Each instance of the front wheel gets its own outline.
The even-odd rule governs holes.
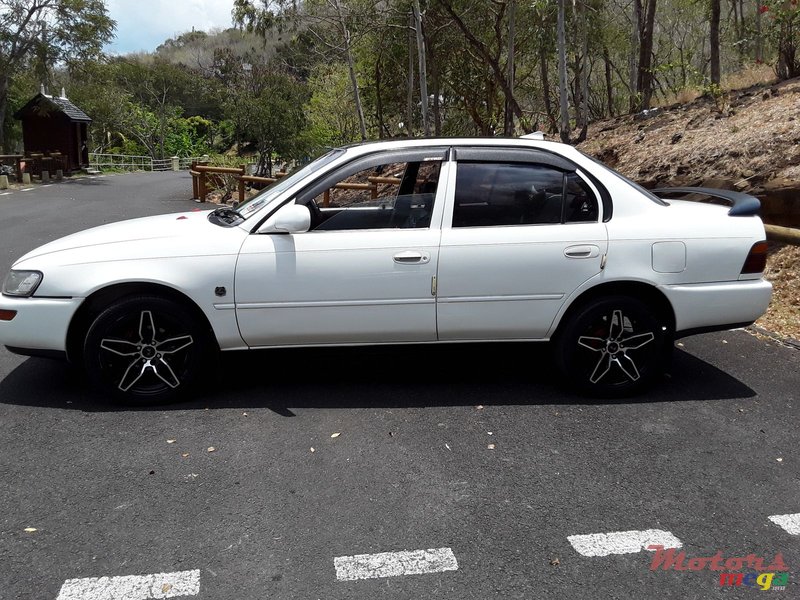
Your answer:
[[[98,315],[88,330],[84,347],[84,363],[89,377],[96,386],[122,403],[140,405],[161,403],[173,400],[183,395],[197,383],[211,354],[212,343],[208,331],[180,304],[157,296],[137,296],[119,300]]]
[[[641,301],[628,296],[612,296],[591,301],[574,313],[565,325],[556,341],[556,361],[568,384],[579,392],[598,397],[615,397],[628,396],[644,391],[666,368],[671,348],[671,333],[661,317]]]

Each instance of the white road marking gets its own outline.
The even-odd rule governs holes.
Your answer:
[[[50,187],[53,185],[51,184],[45,184],[40,187],[44,188]]]
[[[195,570],[137,576],[125,576],[72,579],[65,581],[56,600],[145,600],[171,598],[181,596],[193,596],[198,594],[200,590],[200,570]]]
[[[4,196],[12,194],[12,192],[2,192],[4,193],[0,193],[0,196]]]
[[[568,541],[578,553],[584,556],[605,556],[616,554],[638,553],[651,545],[659,545],[665,548],[682,548],[682,542],[670,532],[656,529],[640,531],[636,530],[628,531],[568,536]]]
[[[789,514],[768,516],[769,520],[781,527],[788,533],[792,535],[800,535],[800,513],[796,513],[794,514]]]
[[[334,562],[337,580],[342,581],[433,573],[458,570],[458,566],[455,556],[450,548],[439,548],[437,549],[391,552],[335,557]]]
[[[25,192],[33,190],[35,188],[25,188],[20,190],[21,192]]]

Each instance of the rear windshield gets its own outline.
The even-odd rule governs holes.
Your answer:
[[[612,169],[594,157],[583,152],[579,151],[582,155],[615,176],[634,188],[656,204],[663,206],[669,206],[669,204],[639,184],[625,177],[616,171]]]

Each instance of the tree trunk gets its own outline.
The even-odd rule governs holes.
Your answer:
[[[721,4],[720,0],[711,0],[710,40],[710,75],[712,84],[719,85],[721,80],[720,51],[720,30]]]
[[[762,24],[762,14],[760,9],[762,4],[761,0],[756,0],[756,34],[755,55],[755,59],[758,64],[763,63],[763,47]]]
[[[543,101],[548,120],[551,133],[555,133],[559,130],[553,110],[551,99],[551,92],[549,80],[547,52],[545,46],[541,44],[539,51],[540,73],[542,84]]]
[[[430,137],[430,125],[428,115],[428,108],[427,75],[425,45],[422,29],[423,29],[422,17],[420,9],[419,0],[414,0],[413,10],[415,22],[417,49],[419,68],[420,92],[421,107],[424,137]]]
[[[589,113],[588,105],[589,99],[588,74],[589,66],[588,55],[589,51],[588,34],[588,23],[586,7],[584,2],[580,2],[580,7],[579,22],[581,42],[581,57],[579,63],[579,78],[580,100],[579,117],[576,124],[580,130],[579,135],[575,143],[580,143],[586,139],[588,129]]]
[[[512,93],[514,92],[515,74],[515,45],[516,13],[516,0],[509,0],[508,29],[507,74],[508,86]],[[514,135],[514,115],[509,102],[506,97],[505,106],[504,131],[504,135],[509,137]]]
[[[414,77],[414,17],[412,13],[409,18],[408,55],[407,100],[407,120],[406,129],[408,133],[408,137],[413,137],[413,118],[414,114],[413,107]]]
[[[565,7],[566,0],[558,0],[557,35],[558,66],[559,84],[560,116],[560,137],[563,143],[568,143],[570,138],[570,128],[568,98],[567,69],[566,58]]]
[[[641,0],[633,0],[633,5],[632,24],[630,41],[631,49],[629,57],[629,108],[630,112],[636,112],[640,106],[638,68],[638,55],[640,51],[641,37],[642,9]]]
[[[357,80],[354,61],[351,50],[351,41],[350,32],[345,21],[341,6],[339,0],[335,0],[335,7],[345,46],[345,57],[347,62],[349,74],[359,126],[362,141],[367,141],[367,136],[364,112]]]
[[[607,108],[609,117],[615,117],[614,103],[613,86],[611,64],[608,47],[604,46],[603,50],[604,56],[605,77],[607,101]]]
[[[642,31],[639,57],[638,78],[638,88],[641,95],[641,100],[640,109],[648,109],[652,100],[653,88],[652,58],[653,42],[653,35],[657,0],[646,0],[646,8],[644,25]]]
[[[383,109],[381,95],[381,83],[382,75],[381,62],[380,57],[375,62],[375,84],[376,106],[376,117],[378,124],[378,131],[379,139],[384,139],[384,130],[385,126],[384,124]]]
[[[8,76],[4,74],[5,75],[0,76],[0,152],[5,153],[10,153],[10,149],[7,149],[5,145],[5,120],[7,109],[9,80]]]

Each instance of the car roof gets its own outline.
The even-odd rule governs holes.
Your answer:
[[[383,151],[444,146],[465,147],[485,146],[492,147],[510,147],[552,150],[558,154],[574,156],[578,152],[570,145],[555,141],[531,139],[494,137],[433,137],[429,138],[397,138],[388,140],[371,141],[341,146],[351,156]]]

